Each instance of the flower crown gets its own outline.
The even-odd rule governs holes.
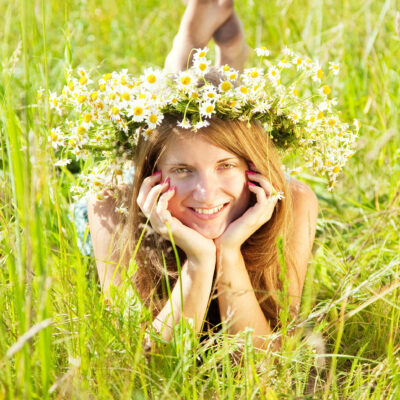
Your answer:
[[[332,190],[338,175],[345,163],[354,153],[353,149],[360,126],[356,119],[352,125],[341,122],[333,107],[338,103],[331,95],[331,87],[325,83],[325,72],[319,63],[296,54],[286,47],[278,61],[273,62],[268,59],[269,51],[262,47],[255,50],[264,66],[246,69],[241,73],[227,65],[220,67],[217,74],[219,82],[210,83],[211,62],[207,58],[208,48],[194,50],[192,67],[173,75],[159,69],[147,68],[139,78],[133,77],[126,71],[107,73],[95,84],[84,69],[78,69],[76,78],[71,70],[67,70],[67,83],[58,97],[56,93],[49,94],[50,107],[63,116],[63,124],[50,130],[50,140],[60,159],[55,165],[64,166],[71,162],[71,157],[80,160],[92,160],[85,165],[93,166],[88,174],[82,174],[80,184],[72,189],[78,195],[89,190],[98,192],[117,183],[122,175],[124,162],[130,159],[140,135],[146,138],[161,124],[165,115],[175,115],[179,118],[178,126],[195,131],[209,125],[209,118],[214,117],[225,119],[247,121],[255,120],[260,122],[277,147],[285,150],[290,149],[300,153],[305,160],[305,166],[310,168],[317,174],[327,176]],[[329,75],[339,75],[339,65],[329,62]],[[65,119],[67,114],[73,119]]]

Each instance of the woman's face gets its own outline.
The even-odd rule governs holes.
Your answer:
[[[248,207],[250,198],[250,192],[247,186],[247,178],[245,172],[248,168],[247,163],[237,156],[209,142],[201,135],[192,134],[185,137],[176,137],[171,140],[159,163],[159,168],[162,173],[162,179],[171,178],[170,186],[176,186],[175,194],[169,202],[169,209],[172,215],[178,219],[184,224],[210,239],[218,238],[226,229],[229,224],[243,214]]]

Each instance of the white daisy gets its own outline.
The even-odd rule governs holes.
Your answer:
[[[264,46],[262,46],[260,47],[255,49],[257,56],[262,57],[268,57],[270,55],[270,51]]]
[[[204,117],[211,117],[216,111],[214,102],[209,101],[209,102],[202,103],[199,110],[200,114]]]
[[[338,75],[340,71],[340,67],[338,63],[333,62],[329,62],[329,69],[334,75]]]

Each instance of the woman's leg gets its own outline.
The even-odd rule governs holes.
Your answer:
[[[246,42],[242,23],[241,22],[235,11],[231,15],[223,25],[212,35],[216,45],[216,66],[218,67],[222,65],[227,64],[238,70],[242,70],[249,53],[249,48]]]
[[[241,23],[234,11],[233,4],[233,0],[187,0],[187,6],[184,14],[182,18],[178,32],[173,41],[173,47],[171,51],[168,55],[165,62],[165,69],[169,72],[173,73],[186,69],[188,65],[190,51],[194,48],[200,48],[206,46],[213,36],[216,43],[217,53],[217,66],[227,63],[236,68],[242,69],[248,52]]]

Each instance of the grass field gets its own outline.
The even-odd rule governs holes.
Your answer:
[[[330,194],[319,179],[303,177],[319,196],[320,210],[314,256],[310,263],[297,334],[283,340],[281,353],[267,356],[253,351],[245,332],[241,338],[219,337],[215,344],[199,344],[188,326],[178,326],[171,344],[154,338],[156,350],[146,355],[142,344],[144,332],[141,323],[147,315],[125,307],[108,308],[100,294],[93,259],[82,256],[77,248],[75,228],[69,217],[69,197],[67,186],[75,178],[71,175],[60,175],[52,165],[54,161],[47,137],[53,117],[47,108],[34,106],[39,87],[60,91],[64,83],[64,69],[68,62],[91,69],[97,66],[104,72],[126,68],[136,74],[146,65],[162,66],[184,9],[179,0],[117,0],[113,2],[102,0],[18,0],[14,2],[0,0],[0,365],[0,399],[38,399],[57,398],[98,399],[118,398],[125,399],[258,399],[400,399],[400,133],[400,5],[398,0],[345,0],[263,1],[245,0],[235,5],[243,22],[250,47],[265,45],[275,52],[286,44],[321,61],[334,60],[341,63],[339,99],[344,120],[358,118],[362,124],[358,151],[348,164],[335,191]],[[326,341],[324,355],[313,352],[305,337],[312,333]],[[239,364],[231,363],[230,355],[242,343],[243,361]],[[325,369],[315,369],[323,355],[326,363]]]

